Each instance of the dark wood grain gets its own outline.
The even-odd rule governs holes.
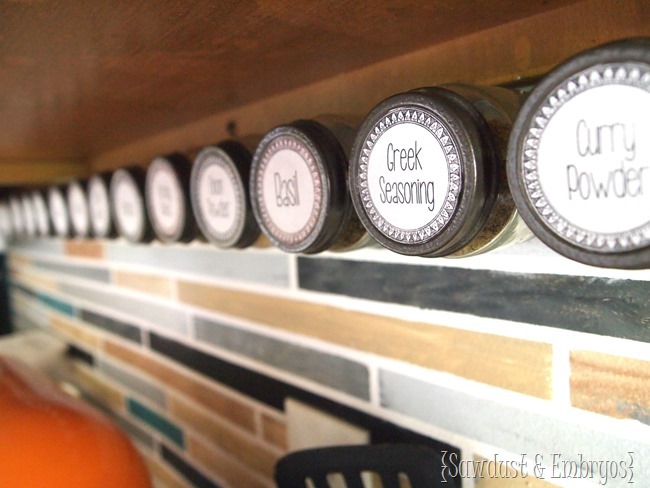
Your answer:
[[[398,55],[574,2],[575,0],[500,1],[484,0],[375,2],[354,0],[308,2],[196,1],[192,2],[137,0],[128,2],[59,0],[50,2],[11,1],[0,4],[0,162],[49,160],[86,161],[97,154],[166,129]]]

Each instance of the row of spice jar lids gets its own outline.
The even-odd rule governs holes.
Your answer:
[[[328,250],[349,250],[373,242],[405,255],[464,257],[527,239],[533,231],[545,244],[570,258],[590,265],[623,268],[650,268],[650,141],[635,135],[650,134],[650,40],[638,39],[615,42],[583,52],[563,63],[537,84],[522,105],[519,93],[504,88],[450,85],[412,90],[383,100],[358,124],[344,118],[330,116],[294,122],[274,128],[253,145],[231,139],[202,149],[193,162],[177,153],[154,159],[146,171],[133,166],[67,184],[49,188],[46,199],[39,190],[13,196],[0,209],[0,229],[7,235],[48,235],[50,221],[56,235],[107,238],[118,234],[133,242],[146,242],[156,237],[165,242],[188,242],[200,234],[222,248],[244,248],[268,240],[283,251],[310,254]]]

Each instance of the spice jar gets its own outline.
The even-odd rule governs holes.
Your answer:
[[[100,239],[107,238],[113,238],[117,236],[117,231],[114,222],[114,218],[109,195],[110,184],[112,173],[108,172],[105,172],[94,175],[89,179],[87,189],[88,207],[90,218],[90,222],[93,236]]]
[[[519,104],[519,97],[515,92],[501,88],[455,84],[442,87],[423,88],[393,96],[382,102],[369,113],[358,132],[351,158],[350,185],[353,202],[361,220],[372,236],[386,248],[405,255],[461,257],[478,254],[530,238],[530,233],[520,218],[508,188],[505,165],[508,133]]]
[[[275,128],[265,135],[257,147],[253,158],[250,181],[252,207],[256,218],[262,230],[273,244],[286,252],[312,254],[327,250],[338,251],[350,250],[367,244],[370,240],[353,210],[346,184],[348,169],[348,154],[355,131],[354,126],[343,119],[330,116],[323,116],[316,120],[299,120]]]
[[[38,237],[46,237],[50,235],[51,229],[49,214],[46,202],[41,190],[33,190],[31,194],[32,203],[34,210]]]
[[[31,195],[27,192],[23,192],[20,197],[20,202],[22,206],[22,212],[24,220],[24,224],[25,236],[30,239],[36,238],[37,232],[37,226],[36,215],[31,198]]]
[[[90,232],[90,218],[87,200],[86,189],[86,182],[72,181],[67,185],[67,203],[70,216],[71,226],[74,236],[81,238],[85,238],[89,236]]]
[[[134,243],[141,242],[149,242],[153,240],[154,236],[153,230],[145,208],[144,191],[146,173],[142,168],[135,166],[119,169],[114,172],[110,184],[110,200],[117,230],[120,235],[130,242]]]
[[[650,130],[650,39],[637,39],[616,42],[581,53],[560,65],[545,77],[532,91],[516,120],[510,141],[508,163],[508,174],[513,194],[525,220],[538,237],[552,249],[574,260],[595,266],[621,268],[650,268],[650,140],[646,137]]]
[[[254,245],[264,245],[260,230],[252,210],[248,185],[252,158],[251,152],[245,143],[233,140],[228,140],[216,145],[208,146],[202,149],[195,158],[192,170],[190,185],[190,192],[193,211],[200,230],[208,241],[222,248],[244,248]]]
[[[147,170],[145,193],[147,211],[155,234],[162,241],[167,243],[176,242],[190,242],[196,237],[197,228],[194,216],[191,211],[190,196],[190,183],[191,163],[186,157],[178,153],[174,153],[166,156],[161,156],[154,159]]]
[[[64,193],[61,187],[57,186],[51,186],[48,191],[48,206],[51,220],[55,235],[61,238],[69,237],[71,224],[70,223],[70,217]]]

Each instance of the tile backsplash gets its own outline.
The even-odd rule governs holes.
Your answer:
[[[446,457],[447,473],[464,487],[621,486],[650,479],[650,271],[603,270],[580,265],[553,254],[536,240],[482,256],[460,260],[407,258],[376,248],[308,257],[289,255],[272,248],[223,252],[201,242],[188,245],[129,245],[122,241],[47,240],[13,244],[7,251],[14,322],[19,329],[39,328],[52,331],[68,343],[72,365],[67,377],[92,402],[110,414],[130,434],[143,453],[158,486],[273,487],[273,465],[289,448],[287,428],[293,402],[318,410],[368,434],[370,443],[408,442],[431,445]],[[510,470],[475,473],[477,465],[497,466],[503,460]]]

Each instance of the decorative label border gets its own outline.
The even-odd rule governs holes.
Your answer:
[[[598,233],[586,230],[572,224],[562,217],[549,202],[540,185],[537,172],[538,151],[540,140],[549,121],[563,105],[577,95],[593,88],[614,84],[632,86],[650,92],[650,66],[640,63],[627,63],[621,64],[609,63],[588,68],[574,75],[553,89],[532,117],[522,148],[523,154],[519,156],[522,163],[520,169],[520,178],[524,183],[525,193],[535,212],[549,229],[558,236],[584,249],[605,252],[624,252],[644,247],[650,244],[650,222],[628,231],[616,233]]]
[[[394,241],[407,244],[418,244],[424,242],[440,233],[445,227],[455,212],[458,202],[458,198],[463,186],[462,169],[459,160],[457,144],[444,123],[433,114],[417,108],[395,109],[389,112],[377,122],[364,141],[357,175],[359,180],[360,193],[365,212],[372,221],[373,225],[387,237]],[[404,123],[416,124],[428,130],[436,139],[441,146],[447,163],[448,183],[448,191],[441,209],[435,217],[425,225],[415,230],[407,230],[396,227],[387,222],[376,208],[370,195],[367,173],[369,158],[376,141],[391,127]]]
[[[242,233],[245,223],[245,215],[246,201],[244,185],[234,164],[229,160],[227,156],[221,155],[219,151],[211,150],[203,153],[195,164],[199,165],[199,170],[194,183],[193,196],[196,200],[197,218],[201,220],[203,225],[211,238],[225,245],[231,245],[238,240]],[[209,219],[202,213],[201,196],[198,192],[206,172],[213,166],[219,166],[226,174],[228,179],[233,188],[236,203],[235,208],[235,225],[227,232],[220,232],[214,229],[209,223]]]
[[[258,206],[261,218],[269,233],[282,244],[289,246],[296,246],[307,240],[323,219],[322,211],[323,207],[323,183],[321,179],[321,172],[318,167],[312,153],[306,145],[294,136],[288,135],[280,135],[275,138],[265,147],[260,162],[255,181]],[[290,233],[282,230],[275,224],[264,202],[263,179],[270,159],[278,152],[285,149],[291,150],[298,153],[308,167],[314,186],[314,207],[310,216],[304,227],[295,233]]]

